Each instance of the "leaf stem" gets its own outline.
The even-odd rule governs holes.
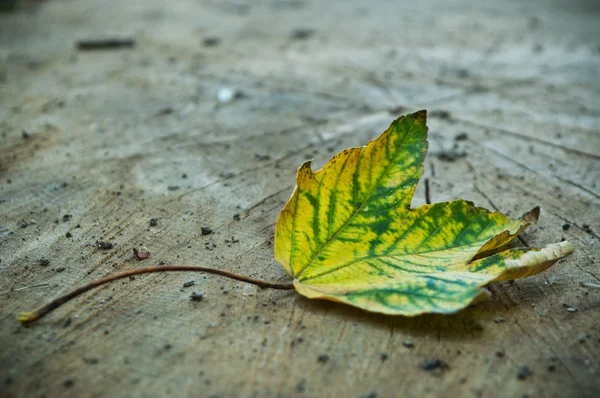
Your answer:
[[[47,304],[31,312],[23,312],[19,314],[18,321],[22,324],[26,324],[34,322],[72,299],[94,288],[111,282],[120,279],[142,274],[161,272],[204,272],[222,276],[236,280],[253,284],[262,288],[268,288],[284,290],[294,289],[293,283],[279,283],[260,280],[223,270],[200,266],[178,265],[172,265],[170,266],[153,266],[134,269],[117,273],[95,280],[53,300]]]

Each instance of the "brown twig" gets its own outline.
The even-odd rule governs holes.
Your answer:
[[[111,282],[116,280],[146,273],[183,271],[184,272],[205,272],[222,276],[236,280],[253,284],[262,288],[268,288],[284,290],[294,289],[293,283],[279,283],[260,280],[237,274],[228,271],[200,266],[173,265],[169,266],[153,266],[135,269],[114,274],[95,280],[68,293],[53,300],[49,303],[31,312],[23,312],[19,314],[18,321],[23,324],[27,324],[37,320],[74,298],[94,288]]]

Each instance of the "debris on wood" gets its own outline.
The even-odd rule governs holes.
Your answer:
[[[533,375],[533,371],[527,366],[521,366],[518,371],[517,374],[517,378],[520,380],[524,380],[529,377]]]
[[[238,90],[230,88],[226,87],[222,88],[218,91],[217,98],[220,103],[225,104],[233,102],[234,100],[242,97],[242,92]]]
[[[405,339],[402,344],[403,344],[404,347],[408,348],[412,348],[414,347],[414,343],[413,341],[409,339]]]
[[[323,363],[324,364],[328,362],[329,360],[329,356],[326,354],[322,354],[320,355],[319,355],[318,359],[317,359],[319,363]]]
[[[214,47],[219,45],[221,41],[221,39],[220,38],[216,36],[211,36],[213,37],[207,37],[203,39],[203,45],[206,47]]]
[[[209,235],[213,233],[213,231],[210,227],[206,226],[201,226],[201,235]]]
[[[580,285],[581,287],[593,289],[600,290],[600,284],[585,282],[580,282]]]
[[[426,360],[421,364],[420,368],[425,371],[441,370],[445,370],[449,368],[448,364],[443,361],[439,359],[428,359],[430,360]]]
[[[138,260],[142,260],[146,259],[150,257],[150,252],[146,250],[141,250],[137,248],[133,247],[133,252],[135,256]]]
[[[197,302],[202,301],[205,295],[203,292],[192,292],[192,294],[190,296],[191,301],[193,301]]]
[[[449,111],[443,110],[436,110],[429,112],[429,116],[433,118],[437,118],[445,120],[451,118],[451,114]]]
[[[135,40],[131,39],[115,38],[111,38],[107,39],[97,39],[81,40],[76,42],[76,48],[81,51],[102,50],[129,49],[135,47]]]
[[[114,248],[114,244],[110,242],[106,241],[97,241],[96,244],[99,249],[105,250],[109,250],[113,248]]]
[[[312,37],[315,33],[316,32],[312,29],[308,28],[297,28],[292,31],[291,35],[291,39],[294,40],[306,40]]]

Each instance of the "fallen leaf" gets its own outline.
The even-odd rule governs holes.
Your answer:
[[[296,189],[277,220],[274,255],[293,279],[294,288],[303,296],[346,303],[366,310],[388,314],[413,316],[424,313],[453,313],[490,294],[483,287],[492,281],[516,279],[539,273],[575,250],[567,241],[541,248],[507,248],[508,244],[539,217],[538,207],[516,219],[478,207],[465,200],[424,205],[411,210],[412,197],[423,172],[423,163],[427,150],[426,111],[419,112],[396,119],[381,136],[363,147],[347,149],[335,156],[319,171],[313,172],[309,160],[298,169]]]
[[[520,278],[542,272],[558,260],[572,253],[575,248],[567,241],[541,248],[507,248],[511,241],[539,218],[539,206],[516,219],[478,207],[465,200],[424,205],[414,209],[410,208],[412,197],[423,171],[423,163],[427,150],[426,111],[421,111],[398,119],[378,138],[363,147],[347,149],[334,157],[319,171],[312,172],[309,160],[298,169],[296,189],[277,220],[275,239],[275,258],[292,278],[293,282],[270,282],[219,269],[195,265],[150,266],[120,272],[98,279],[58,297],[34,311],[20,313],[17,320],[24,324],[34,322],[74,298],[92,289],[122,278],[133,279],[135,275],[162,272],[204,272],[274,289],[295,289],[304,296],[341,302],[371,311],[388,314],[413,316],[423,313],[453,313],[490,294],[483,286],[493,281]],[[97,241],[98,248],[113,249],[114,243]],[[136,256],[141,260],[151,253],[134,249]],[[191,301],[201,301],[205,294],[193,292]],[[240,222],[241,216],[234,213],[233,219]],[[149,224],[154,227],[157,221],[154,217]],[[296,389],[305,388],[302,380]],[[292,344],[303,341],[299,336]],[[578,309],[567,308],[571,313]]]

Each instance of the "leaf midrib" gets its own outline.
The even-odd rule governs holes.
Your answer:
[[[334,235],[330,237],[313,257],[310,261],[299,273],[294,275],[294,279],[298,279],[304,271],[312,265],[322,252],[337,236],[349,223],[358,213],[370,198],[374,190],[379,184],[384,175],[387,175],[388,169],[396,162],[391,162],[385,167],[384,171],[373,185],[366,198],[361,204],[342,226],[336,231]],[[411,133],[420,118],[415,118],[413,124],[403,137],[402,141],[393,156],[394,161],[398,154],[403,148],[405,140]],[[362,147],[360,156],[362,156],[362,150],[368,146]],[[291,263],[289,267],[293,268],[293,263]],[[358,173],[358,168],[354,171]],[[292,246],[292,253],[294,249]]]

